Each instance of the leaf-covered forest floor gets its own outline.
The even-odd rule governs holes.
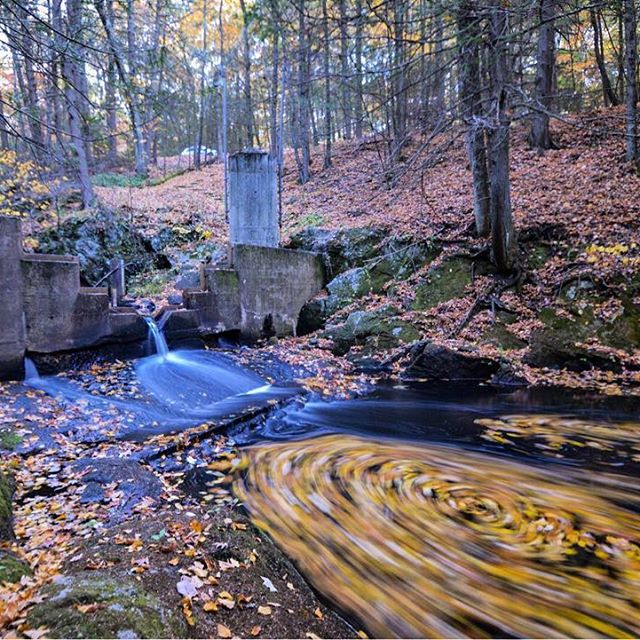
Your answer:
[[[490,357],[507,359],[513,378],[531,383],[593,388],[612,394],[639,392],[640,372],[640,177],[624,162],[623,111],[612,109],[552,123],[553,140],[558,148],[541,155],[529,149],[526,140],[528,129],[524,124],[514,125],[512,137],[512,198],[515,221],[520,240],[520,277],[515,283],[497,278],[480,263],[487,257],[485,243],[473,236],[470,174],[459,131],[425,144],[416,136],[404,153],[404,162],[391,178],[383,165],[383,142],[343,142],[335,145],[332,168],[322,170],[322,148],[314,149],[311,182],[299,186],[293,156],[287,156],[282,193],[284,243],[310,226],[325,229],[380,228],[390,236],[438,245],[440,253],[434,260],[419,263],[409,277],[356,297],[351,305],[343,306],[327,324],[342,324],[351,311],[380,309],[390,304],[399,311],[395,317],[416,327],[421,340],[435,341],[457,349],[471,345]],[[127,213],[153,235],[161,224],[203,228],[206,239],[221,244],[227,241],[223,210],[223,182],[221,165],[209,165],[199,172],[187,172],[158,186],[136,189],[98,188],[102,201]],[[439,264],[449,268],[451,259],[468,259],[471,275],[462,292],[427,309],[415,301],[421,285],[429,282]],[[548,332],[573,335],[573,353],[566,353],[566,345],[549,345]],[[309,351],[309,336],[283,344],[286,354]],[[324,335],[311,335],[312,347],[331,348]],[[551,347],[563,357],[530,354]],[[400,368],[392,350],[384,356]],[[158,299],[172,291],[169,280]],[[508,329],[507,341],[495,337]],[[408,351],[403,343],[397,354]]]

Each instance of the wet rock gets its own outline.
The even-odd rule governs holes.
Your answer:
[[[111,457],[105,458],[81,459],[73,463],[73,470],[83,474],[81,480],[86,485],[81,497],[81,501],[86,503],[101,502],[110,498],[107,492],[107,485],[115,485],[122,494],[118,506],[113,509],[113,521],[117,522],[129,515],[135,505],[143,498],[148,498],[158,499],[162,492],[162,484],[152,471],[134,460]]]
[[[127,266],[127,274],[134,274],[149,270],[156,265],[156,255],[150,241],[143,237],[133,225],[105,209],[99,209],[88,215],[78,215],[67,218],[59,228],[54,227],[43,232],[39,237],[39,251],[43,253],[66,254],[75,255],[79,257],[82,278],[85,284],[92,285],[99,281],[108,271],[108,261],[115,256],[123,257]]]
[[[505,350],[518,350],[526,347],[527,343],[516,336],[508,328],[508,323],[500,319],[484,332],[481,339],[482,343],[491,344]]]
[[[46,600],[33,607],[28,614],[28,623],[31,628],[47,627],[47,636],[54,638],[162,638],[187,637],[185,626],[176,612],[154,595],[147,592],[132,579],[115,578],[101,573],[94,573],[89,576],[61,576],[39,592]],[[77,606],[90,605],[89,612],[82,612]]]
[[[13,477],[6,473],[0,472],[0,541],[5,540],[11,540],[14,536],[12,522],[13,511],[12,506],[13,495],[15,490],[15,483]]]
[[[27,576],[32,574],[32,571],[28,563],[22,560],[7,550],[0,549],[0,584],[4,582],[13,583],[19,582],[23,576]]]
[[[455,350],[447,346],[430,343],[416,346],[412,352],[410,365],[404,370],[403,378],[425,378],[439,380],[487,380],[499,371],[501,365],[499,361],[481,355],[475,347],[466,344]]]
[[[357,311],[349,315],[346,321],[339,325],[332,325],[327,327],[324,336],[333,340],[334,344],[333,352],[337,355],[345,355],[353,346],[361,346],[365,348],[364,352],[361,351],[358,357],[366,356],[376,352],[390,349],[404,343],[411,342],[418,339],[420,333],[411,324],[397,317],[400,312],[390,304],[375,311]]]

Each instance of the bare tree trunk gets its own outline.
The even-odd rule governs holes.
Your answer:
[[[113,55],[109,53],[105,91],[106,89],[106,126],[108,134],[108,152],[107,157],[110,165],[114,165],[117,161],[117,113],[116,90],[117,72]]]
[[[626,141],[626,160],[638,165],[637,120],[637,103],[638,99],[637,76],[637,21],[635,0],[624,0],[624,19],[625,41],[624,51],[625,63],[626,109],[626,123],[625,127]]]
[[[247,142],[247,146],[252,148],[254,137],[254,121],[253,106],[251,86],[251,65],[249,35],[249,19],[246,7],[245,0],[240,0],[240,4],[243,18],[243,61],[244,107]]]
[[[89,207],[95,199],[89,171],[89,164],[82,120],[81,102],[85,99],[78,88],[82,83],[79,65],[83,59],[76,40],[81,37],[81,0],[67,0],[67,17],[69,38],[63,60],[63,74],[68,111],[70,132],[76,153],[78,165],[78,174],[84,207]]]
[[[493,91],[492,114],[494,121],[489,133],[489,173],[490,177],[491,233],[492,256],[495,264],[499,271],[505,273],[513,270],[516,258],[516,238],[513,224],[510,194],[510,170],[509,147],[510,122],[508,84],[508,53],[507,48],[508,26],[508,9],[502,5],[502,0],[491,0],[490,11],[490,40],[492,49],[493,67],[492,87]]]
[[[395,163],[400,159],[402,150],[406,142],[407,132],[407,98],[405,73],[406,69],[405,31],[405,8],[403,0],[393,0],[393,69],[392,73],[393,81],[392,87],[394,104],[393,117],[393,137],[391,161]]]
[[[227,111],[228,107],[227,102],[228,97],[227,88],[225,45],[222,13],[224,0],[220,0],[218,15],[219,34],[220,42],[220,73],[222,88],[222,121],[221,125],[222,135],[222,154],[223,168],[224,190],[224,200],[225,222],[229,221],[228,210],[229,212],[228,193],[228,142],[227,138],[228,128],[228,115]]]
[[[106,11],[105,0],[94,0],[97,11],[106,34],[110,49],[113,55],[122,86],[125,100],[129,113],[133,131],[136,174],[146,177],[148,169],[148,160],[145,150],[143,120],[139,105],[135,87],[136,79],[135,56],[134,52],[130,52],[128,72],[126,64],[126,58],[113,25],[113,21]],[[135,47],[135,17],[133,13],[133,0],[128,0],[128,36],[129,46]],[[130,64],[134,64],[133,69]]]
[[[356,0],[356,25],[355,48],[355,110],[354,114],[355,122],[355,137],[360,140],[363,135],[364,108],[363,83],[363,66],[362,62],[363,52],[363,28],[364,18],[363,13],[362,0]]]
[[[490,233],[490,206],[489,181],[482,109],[481,82],[479,54],[480,29],[479,16],[475,13],[472,0],[464,0],[459,4],[458,19],[458,32],[459,48],[461,95],[460,105],[462,118],[467,126],[466,143],[472,176],[475,222],[477,236],[488,237]]]
[[[324,97],[324,133],[325,145],[323,167],[326,169],[330,167],[332,163],[331,154],[332,130],[331,112],[332,108],[331,99],[330,71],[329,56],[330,47],[329,34],[329,23],[327,7],[327,0],[322,0],[322,15],[323,37],[324,38],[323,49]],[[345,121],[345,128],[348,121],[348,125],[349,139],[351,136],[351,132],[350,117],[344,109],[343,103],[343,110]],[[341,0],[341,12],[344,8],[344,0]],[[342,81],[344,88],[344,75]]]
[[[594,36],[594,52],[597,64],[601,77],[604,102],[605,106],[617,106],[619,102],[618,98],[613,90],[606,67],[604,57],[601,26],[599,16],[593,5],[589,10],[591,23]]]
[[[203,41],[202,58],[200,74],[199,116],[198,123],[196,146],[194,158],[195,169],[200,169],[201,163],[201,156],[203,141],[205,114],[205,87],[206,73],[208,24],[207,7],[207,0],[203,0],[203,20],[202,29]]]
[[[0,148],[6,150],[10,148],[9,143],[8,131],[7,122],[4,111],[4,98],[2,93],[0,91]]]
[[[438,5],[435,9],[436,13],[434,20],[435,26],[435,59],[434,63],[435,67],[434,80],[434,104],[435,122],[443,121],[445,113],[445,71],[443,47],[444,33],[442,17],[441,12],[442,8]]]
[[[298,104],[299,142],[301,153],[301,160],[299,166],[299,184],[305,184],[310,179],[310,142],[309,138],[310,120],[309,89],[309,65],[308,38],[305,14],[306,9],[305,0],[300,0],[298,10]]]
[[[352,119],[353,115],[349,65],[348,36],[348,17],[346,7],[346,0],[338,0],[339,15],[340,48],[341,92],[341,96],[343,119],[343,134],[345,139],[349,140],[352,136]],[[327,50],[329,47],[328,32],[325,39]]]
[[[540,0],[540,22],[537,52],[535,85],[534,94],[535,104],[529,141],[531,146],[540,150],[545,150],[553,148],[553,144],[549,130],[549,113],[552,107],[553,95],[553,83],[555,64],[555,30],[554,21],[556,8],[554,0]]]
[[[277,28],[273,34],[272,51],[272,71],[270,93],[270,108],[269,110],[270,124],[269,128],[270,152],[273,157],[277,157],[278,149],[278,102],[279,80],[279,36]]]

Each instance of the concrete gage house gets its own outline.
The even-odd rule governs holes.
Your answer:
[[[168,338],[195,335],[205,336],[238,329],[244,338],[256,339],[264,335],[284,336],[294,334],[302,305],[323,288],[326,281],[321,256],[315,253],[279,248],[279,211],[275,161],[266,152],[253,150],[229,156],[229,193],[230,243],[227,263],[223,265],[201,265],[200,288],[183,291],[183,306],[163,307],[158,314],[158,320]],[[132,308],[113,305],[107,288],[80,287],[80,269],[77,257],[26,253],[22,251],[21,224],[18,218],[0,216],[0,379],[21,379],[24,372],[24,359],[27,354],[47,354],[95,347],[103,344],[142,341],[146,338],[148,329],[141,315]]]

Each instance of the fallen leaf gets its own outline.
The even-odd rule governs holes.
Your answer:
[[[319,607],[314,610],[314,614],[318,619],[322,620],[324,617],[323,613],[322,612]]]
[[[264,586],[268,588],[270,592],[277,592],[277,587],[276,589],[273,583],[269,578],[262,576],[261,576]]]
[[[198,577],[183,576],[181,580],[176,584],[177,591],[182,595],[188,598],[192,598],[197,595],[198,589],[202,586],[202,582]]]
[[[230,638],[232,637],[232,633],[230,629],[226,626],[222,624],[218,623],[217,626],[217,633],[218,637],[223,638]]]
[[[261,626],[257,626],[252,627],[250,631],[250,635],[254,637],[258,636],[260,634],[261,630]]]
[[[265,616],[271,615],[272,611],[271,607],[267,606],[259,606],[257,612],[258,610],[258,614]]]
[[[218,611],[218,606],[216,602],[212,600],[204,603],[203,608],[204,612],[214,612]]]

